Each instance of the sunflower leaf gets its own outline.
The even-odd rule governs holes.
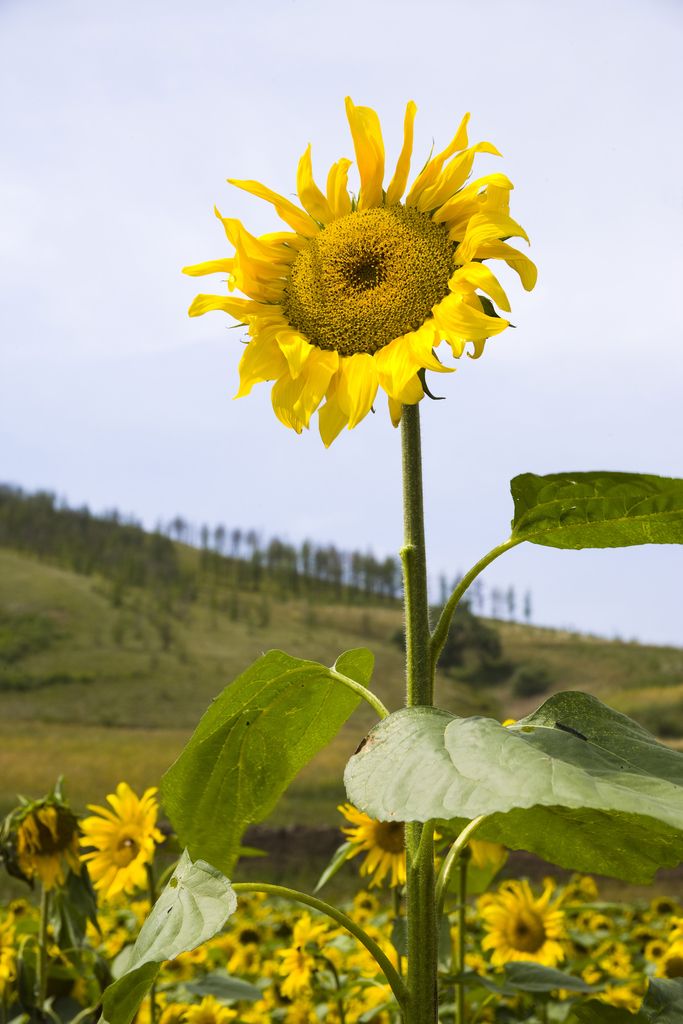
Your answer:
[[[571,1014],[568,1020],[568,1024],[648,1024],[648,1019],[640,1013],[634,1014],[624,1008],[616,1007],[601,1001],[591,999],[591,1000],[574,1005]]]
[[[576,870],[597,872],[640,884],[650,884],[658,867],[673,867],[683,860],[683,755],[658,743],[644,728],[587,694],[566,692],[552,696],[538,711],[509,728],[482,717],[462,719],[432,707],[403,708],[377,725],[346,767],[345,782],[349,799],[362,811],[379,820],[418,821],[459,819],[460,826],[480,814],[492,816],[479,828],[476,838],[530,851],[558,865]]]
[[[162,779],[163,806],[180,839],[194,857],[201,857],[229,876],[233,872],[246,826],[265,818],[299,770],[331,740],[356,707],[362,697],[332,676],[330,669],[315,662],[296,659],[278,650],[266,653],[221,693],[205,714],[186,748]],[[373,655],[362,648],[340,656],[335,669],[365,687],[373,669]]]
[[[229,880],[209,864],[201,861],[192,862],[186,849],[170,880],[141,929],[124,973],[104,991],[102,998],[103,1011],[102,1024],[130,1024],[136,1012],[164,962],[196,948],[218,933],[236,908],[237,900]]]
[[[650,475],[610,472],[570,473],[545,475],[523,474],[511,480],[511,491],[514,502],[513,538],[527,540],[533,543],[568,549],[617,547],[653,543],[683,543],[683,480]]]
[[[647,992],[641,1006],[640,1013],[650,1024],[679,1024],[683,1017],[683,978],[670,979],[666,978],[650,978]]]
[[[596,986],[588,984],[581,978],[570,975],[565,972],[537,963],[529,961],[509,962],[504,965],[504,969],[508,982],[518,990],[528,992],[549,992],[559,988],[574,992],[589,993],[594,993],[604,989],[604,985]]]

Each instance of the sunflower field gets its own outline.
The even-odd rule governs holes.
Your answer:
[[[456,987],[464,991],[467,1024],[524,1021],[530,1024],[677,1020],[658,1013],[663,1001],[670,1008],[683,1004],[683,906],[666,897],[630,902],[603,902],[592,876],[576,874],[562,887],[549,877],[536,892],[525,878],[494,882],[508,855],[502,846],[471,840],[468,851],[470,897],[464,906],[453,893],[445,901],[439,944],[439,1020],[449,1024],[456,1019]],[[340,926],[327,916],[280,897],[257,892],[241,895],[228,923],[208,940],[163,962],[151,990],[133,1017],[135,1024],[385,1024],[399,1024],[402,1015],[385,973],[349,928],[361,925],[399,975],[406,973],[405,850],[402,824],[374,821],[348,804],[339,809],[353,826],[342,830],[347,836],[318,884],[320,889],[343,861],[366,854],[359,866],[359,890],[343,909],[348,925]],[[152,789],[139,798],[124,782],[107,798],[111,808],[92,806],[93,815],[77,822],[58,787],[42,801],[25,802],[4,822],[3,858],[10,871],[27,882],[43,881],[41,908],[23,897],[0,908],[0,987],[2,1024],[49,1020],[59,1024],[90,1024],[102,1018],[102,991],[129,968],[131,954],[160,889],[176,868],[173,839],[157,830],[158,804]],[[450,841],[436,832],[437,868]],[[44,994],[42,1016],[35,1003],[41,986]],[[465,971],[454,973],[457,962],[464,962]]]

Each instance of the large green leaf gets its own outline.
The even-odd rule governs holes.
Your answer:
[[[143,926],[134,947],[124,974],[104,991],[102,999],[103,1011],[102,1024],[130,1024],[142,1001],[158,973],[163,962],[198,947],[219,932],[236,908],[237,900],[229,880],[209,864],[198,860],[194,865],[185,850],[169,882]]]
[[[683,979],[649,978],[648,989],[640,1009],[640,1014],[645,1017],[649,1024],[679,1024],[683,1019]]]
[[[683,859],[683,755],[658,743],[644,728],[587,694],[567,692],[552,696],[538,711],[509,728],[484,717],[461,719],[439,709],[424,707],[402,709],[377,725],[346,767],[345,782],[349,799],[361,810],[380,820],[423,821],[439,819],[466,821],[483,814],[493,816],[477,831],[477,838],[533,852],[563,867],[606,874],[632,882],[648,884],[659,866],[673,867]]]
[[[294,658],[278,650],[264,655],[223,691],[204,715],[187,747],[163,778],[162,789],[165,810],[183,844],[188,847],[193,857],[201,857],[229,876],[239,855],[241,838],[247,826],[266,817],[298,771],[331,740],[362,698],[332,676],[329,668],[314,662]],[[374,661],[371,651],[360,649],[341,655],[334,669],[364,686],[369,681]]]
[[[508,981],[513,987],[525,992],[550,992],[557,989],[564,989],[572,992],[593,993],[602,990],[605,986],[594,986],[587,983],[581,978],[541,964],[529,961],[520,961],[504,963],[504,970]]]
[[[543,475],[525,474],[518,476],[511,481],[514,510],[512,537],[550,546],[570,549],[616,547],[653,543],[683,543],[683,480],[649,475],[606,472]]]
[[[569,1024],[605,1024],[648,1024],[648,1019],[641,1014],[634,1014],[623,1008],[613,1006],[597,1000],[590,1000],[584,1003],[579,1003],[574,1006],[568,1019]]]

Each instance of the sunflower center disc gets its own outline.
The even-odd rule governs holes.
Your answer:
[[[419,328],[431,315],[431,309],[449,293],[448,281],[453,272],[454,243],[449,240],[446,229],[418,211],[398,204],[350,214],[331,223],[299,253],[293,263],[282,306],[289,323],[321,349],[337,350],[343,357],[362,352],[372,354],[396,338]]]
[[[376,843],[381,849],[388,853],[397,854],[401,853],[405,850],[404,827],[403,823],[395,822],[377,823],[375,837]]]
[[[546,934],[542,919],[536,914],[528,910],[520,910],[514,915],[508,935],[510,946],[519,951],[530,953],[536,952],[544,943],[546,939]]]

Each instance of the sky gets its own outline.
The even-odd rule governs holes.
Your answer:
[[[0,0],[0,264],[0,480],[32,490],[40,488],[97,512],[115,507],[150,527],[179,515],[193,522],[257,529],[264,535],[392,554],[401,544],[399,437],[380,398],[365,421],[324,449],[316,428],[297,437],[273,417],[267,383],[235,402],[242,331],[219,311],[191,320],[185,312],[197,291],[221,291],[220,279],[183,277],[182,266],[231,254],[212,206],[257,234],[282,229],[272,207],[226,184],[226,177],[258,179],[285,196],[294,193],[297,161],[310,141],[319,182],[335,160],[354,155],[344,113],[344,96],[379,111],[390,168],[400,150],[405,103],[416,101],[415,165],[451,140],[463,114],[471,110],[470,141],[490,140],[504,157],[478,156],[475,176],[501,169],[515,183],[511,213],[527,230],[540,283],[527,294],[505,266],[499,276],[511,299],[515,328],[488,342],[481,360],[460,359],[457,372],[431,384],[447,401],[422,403],[427,538],[431,580],[464,571],[510,533],[509,480],[518,474],[606,469],[683,476],[680,411],[683,397],[683,317],[680,300],[683,193],[681,120],[683,7],[678,0],[556,0],[367,0],[342,4],[313,0],[194,1]],[[683,647],[683,551],[676,545],[570,552],[523,544],[486,570],[485,585],[532,592],[534,623]]]

